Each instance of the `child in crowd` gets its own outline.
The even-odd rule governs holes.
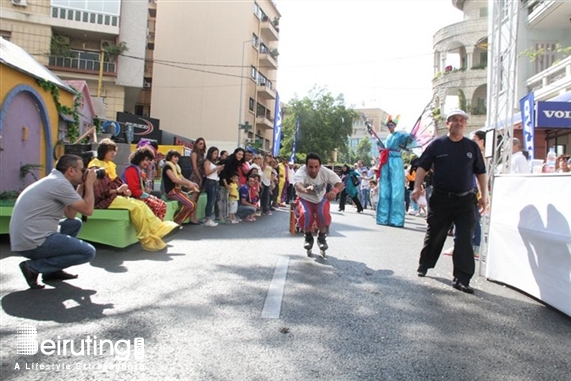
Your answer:
[[[379,192],[377,181],[373,179],[371,179],[370,181],[369,179],[370,193],[370,197],[371,203],[373,210],[377,210],[378,194],[378,190]]]
[[[239,221],[236,214],[238,207],[239,194],[238,190],[239,174],[235,172],[231,177],[231,182],[228,187],[230,187],[228,197],[228,210],[230,223],[237,224]]]
[[[367,175],[367,170],[363,170],[361,174],[361,180],[359,196],[363,209],[367,209],[368,204],[370,199],[370,181],[369,183],[370,178]]]
[[[427,214],[427,208],[426,210],[427,205],[427,201],[426,196],[424,190],[424,186],[421,188],[423,189],[423,193],[420,196],[417,201],[418,207],[419,208],[417,214],[416,212],[416,216],[426,216]]]

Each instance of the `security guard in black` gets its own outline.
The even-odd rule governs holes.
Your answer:
[[[443,248],[449,228],[454,224],[455,228],[455,240],[453,258],[453,287],[473,294],[473,289],[468,286],[475,270],[475,264],[473,255],[472,239],[475,223],[475,210],[477,202],[476,196],[473,191],[475,175],[485,175],[486,170],[484,161],[480,150],[476,142],[462,136],[458,141],[451,140],[449,136],[443,136],[433,141],[421,156],[419,166],[425,171],[433,168],[433,192],[428,202],[430,207],[427,219],[427,229],[423,247],[420,254],[418,275],[423,277],[427,269],[434,268]]]

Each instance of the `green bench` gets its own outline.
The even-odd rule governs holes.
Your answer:
[[[91,242],[99,243],[120,248],[124,248],[138,242],[134,227],[131,223],[128,210],[120,209],[96,209],[83,226],[78,236],[78,238]],[[4,202],[0,204],[0,234],[8,234],[10,220],[13,208],[14,202]],[[175,214],[179,207],[178,201],[166,200],[167,208],[165,217],[165,221],[172,221]],[[199,220],[205,217],[205,208],[207,198],[204,192],[198,199],[196,216]]]

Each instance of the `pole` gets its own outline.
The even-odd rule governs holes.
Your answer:
[[[241,147],[241,130],[242,121],[243,99],[243,87],[244,77],[243,73],[244,65],[245,49],[246,43],[249,43],[253,40],[247,40],[242,42],[242,55],[240,75],[240,88],[239,105],[239,109],[238,132],[238,138],[237,147]]]
[[[99,73],[98,84],[97,97],[100,97],[101,95],[102,80],[103,74],[104,55],[105,55],[104,51],[102,49],[101,53],[100,68]]]

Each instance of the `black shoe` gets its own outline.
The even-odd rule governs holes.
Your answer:
[[[318,237],[318,243],[319,249],[324,251],[328,249],[328,245],[326,241],[326,237],[325,234],[321,234],[321,232]]]
[[[42,278],[44,281],[53,281],[64,280],[75,279],[79,276],[77,275],[68,273],[62,270],[54,272],[47,274],[43,274]]]
[[[36,272],[29,268],[26,261],[22,261],[19,265],[29,287],[33,289],[42,289],[46,286],[42,284],[38,284],[37,280],[39,273]]]
[[[313,235],[305,235],[304,249],[307,250],[311,250],[313,246],[314,242],[314,240]]]
[[[426,276],[427,272],[427,268],[421,265],[420,265],[417,270],[417,274],[419,277],[423,277]]]
[[[460,282],[459,280],[455,279],[454,278],[452,285],[452,287],[465,293],[472,294],[474,294],[474,289],[468,285],[466,285]]]

